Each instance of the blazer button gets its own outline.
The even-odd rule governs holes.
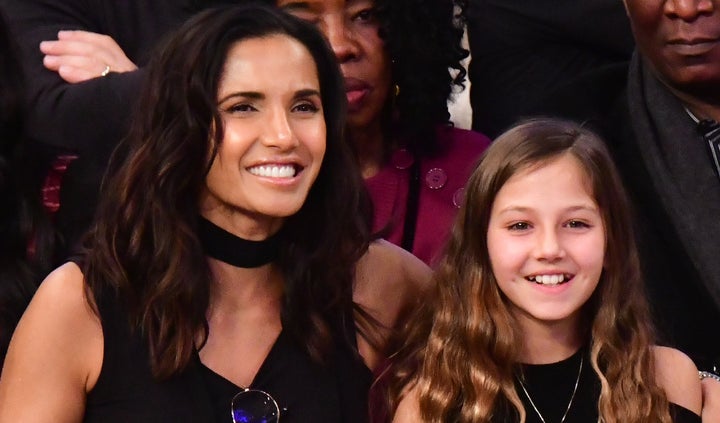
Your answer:
[[[436,190],[441,188],[446,185],[447,179],[447,174],[443,169],[439,168],[433,168],[428,171],[425,177],[426,185],[431,189]]]
[[[392,165],[397,169],[402,170],[410,168],[414,162],[415,158],[407,149],[400,149],[392,154],[391,161]]]

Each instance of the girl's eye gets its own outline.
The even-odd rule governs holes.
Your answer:
[[[571,220],[567,222],[566,226],[570,228],[587,228],[591,226],[585,222],[578,220]]]
[[[530,228],[530,224],[527,222],[518,222],[511,224],[508,228],[509,230],[514,231],[519,231],[526,230]]]

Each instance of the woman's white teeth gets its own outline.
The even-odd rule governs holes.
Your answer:
[[[295,176],[295,167],[292,165],[263,165],[250,168],[249,171],[252,174],[257,176],[277,178],[286,178]]]
[[[547,285],[556,285],[565,282],[566,279],[570,279],[563,274],[555,274],[551,275],[537,275],[527,278],[531,281],[533,281],[538,284]]]

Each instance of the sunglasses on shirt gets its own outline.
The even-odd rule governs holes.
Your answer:
[[[246,388],[245,390],[240,392],[234,396],[231,402],[231,410],[233,423],[275,423],[279,422],[280,412],[280,408],[274,398],[264,391]]]

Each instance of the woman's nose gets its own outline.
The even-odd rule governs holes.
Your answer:
[[[262,138],[263,144],[269,147],[273,147],[283,149],[290,149],[297,146],[298,142],[288,118],[287,112],[283,110],[278,110],[271,113],[268,119]]]
[[[341,19],[336,19],[326,24],[324,32],[339,63],[343,63],[357,58],[360,50],[358,45],[356,35],[350,27]]]

